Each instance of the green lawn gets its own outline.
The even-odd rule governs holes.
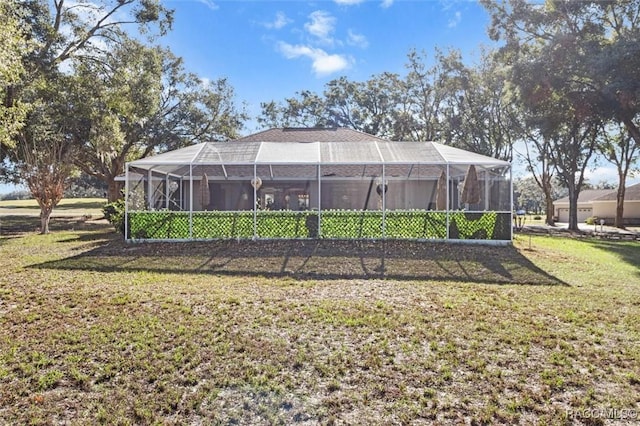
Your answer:
[[[511,248],[399,242],[229,241],[205,243],[162,243],[126,245],[104,225],[81,223],[50,235],[15,234],[0,241],[0,424],[374,424],[571,424],[588,410],[640,410],[640,245],[636,242],[604,242],[599,240],[538,237],[520,237]],[[583,419],[586,424],[607,424],[599,419]]]
[[[54,209],[53,216],[74,216],[78,217],[82,216],[99,217],[103,217],[102,208],[106,202],[106,199],[96,198],[83,198],[79,199],[62,199],[57,207]],[[0,200],[0,216],[14,216],[18,215],[39,216],[40,210],[35,200],[30,199],[28,200]]]

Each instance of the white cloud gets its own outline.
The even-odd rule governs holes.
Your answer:
[[[448,27],[450,28],[456,28],[461,21],[461,13],[460,11],[456,11],[454,15],[450,20],[449,18]]]
[[[392,6],[394,2],[394,0],[383,0],[381,4],[381,7],[384,8],[388,8]]]
[[[312,35],[318,38],[322,42],[329,44],[333,44],[333,40],[331,36],[335,28],[336,18],[330,15],[328,12],[319,10],[313,12],[309,15],[310,21],[304,24],[304,28]]]
[[[284,27],[290,23],[294,21],[288,18],[284,12],[278,11],[280,12],[277,12],[275,17],[273,21],[265,23],[264,26],[269,29],[276,29],[276,30],[280,29]]]
[[[212,10],[216,10],[220,8],[219,7],[217,4],[210,0],[195,0],[198,2],[204,5],[210,9]]]
[[[348,32],[347,44],[358,47],[365,49],[364,48],[368,47],[369,44],[367,39],[364,35],[356,33],[349,29]]]
[[[606,182],[610,183],[617,184],[618,181],[617,170],[614,166],[600,166],[590,170],[589,169],[585,170],[585,177],[591,184],[595,185],[601,182]]]
[[[318,76],[328,75],[345,69],[350,66],[350,62],[348,58],[342,55],[334,54],[329,54],[322,49],[301,45],[292,45],[281,41],[278,45],[279,51],[288,59],[292,59],[300,57],[306,57],[312,60],[312,66],[314,73]]]

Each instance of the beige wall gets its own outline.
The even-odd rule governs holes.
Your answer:
[[[593,215],[597,217],[604,218],[614,218],[616,209],[616,201],[610,201],[606,202],[593,202]]]
[[[633,218],[640,219],[640,201],[626,201],[624,207],[624,217],[627,218]]]
[[[616,201],[593,202],[593,215],[598,217],[609,218],[615,218],[616,212]],[[634,201],[625,201],[624,208],[624,218],[640,219],[640,201]]]

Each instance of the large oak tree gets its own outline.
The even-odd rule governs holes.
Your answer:
[[[185,70],[181,59],[165,49],[152,47],[131,40],[108,53],[101,62],[80,61],[77,66],[77,113],[76,142],[79,151],[75,162],[84,172],[103,181],[108,188],[108,200],[112,201],[120,197],[119,187],[114,179],[123,172],[126,162],[164,151],[179,148],[197,141],[216,140],[226,140],[236,138],[246,117],[244,110],[235,105],[233,89],[224,78],[210,83]]]
[[[503,59],[514,68],[513,81],[521,88],[523,100],[527,106],[540,110],[540,105],[562,102],[573,114],[565,124],[564,129],[574,128],[576,119],[592,123],[622,123],[635,143],[640,144],[640,0],[608,1],[585,0],[577,1],[549,0],[542,4],[518,0],[500,1],[482,0],[492,17],[490,32],[491,38],[505,42],[502,49]],[[624,191],[619,191],[616,224],[621,226]],[[570,196],[574,213],[578,194],[573,192]],[[627,174],[621,173],[619,186],[624,187]],[[559,145],[557,155],[572,151]],[[572,215],[570,226],[575,229],[577,221]],[[608,158],[610,150],[605,149],[605,154]],[[588,145],[592,138],[584,138]],[[560,174],[569,172],[558,169]],[[556,112],[549,109],[549,115]],[[619,170],[629,170],[624,166]]]

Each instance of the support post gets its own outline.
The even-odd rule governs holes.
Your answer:
[[[385,168],[385,164],[383,162],[382,167],[382,183],[381,181],[382,189],[382,238],[384,239],[386,236],[386,192],[387,188]]]
[[[513,224],[514,202],[513,204],[513,184],[512,171],[512,167],[513,166],[509,165],[509,169],[510,193],[509,197],[510,201],[510,222],[509,220],[510,226],[510,240],[513,241],[513,226],[510,224]]]
[[[124,237],[125,241],[129,241],[130,237],[128,231],[129,227],[128,226],[128,212],[129,190],[129,163],[125,163],[125,194],[124,229]]]
[[[257,239],[257,185],[252,185],[253,189],[253,239]],[[254,162],[254,173],[253,182],[257,182],[257,166]]]
[[[169,190],[169,177],[168,173],[165,177],[165,207],[168,211],[170,206],[169,199],[170,195]]]
[[[322,229],[321,227],[322,223],[321,218],[322,214],[321,195],[321,166],[319,163],[317,167],[318,187],[318,228],[317,237],[320,238],[322,234]]]
[[[446,217],[446,239],[449,240],[450,238],[450,210],[451,206],[450,193],[450,166],[451,165],[447,164],[446,171],[446,178],[447,176],[446,182],[447,194],[446,198],[447,202]]]
[[[193,239],[193,200],[194,196],[193,185],[193,167],[191,163],[189,166],[189,172],[190,186],[189,190],[190,194],[189,193],[190,198],[189,203],[189,239]]]
[[[152,173],[152,169],[148,169],[147,194],[147,202],[148,210],[154,210],[153,195],[153,190]]]
[[[490,205],[489,201],[490,195],[490,185],[491,181],[490,177],[491,177],[488,169],[484,169],[485,177],[485,206],[484,210],[488,212]]]

